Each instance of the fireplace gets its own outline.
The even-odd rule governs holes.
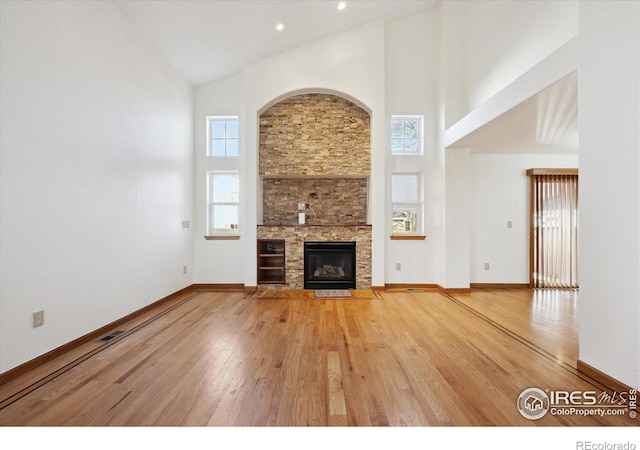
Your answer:
[[[315,242],[304,242],[304,289],[355,289],[356,285],[356,243],[341,241],[337,242],[331,241],[317,241]]]

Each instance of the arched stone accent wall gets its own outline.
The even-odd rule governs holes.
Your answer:
[[[372,258],[372,228],[367,223],[368,186],[371,167],[370,132],[370,116],[368,112],[346,98],[324,93],[304,93],[286,98],[266,109],[260,116],[259,157],[259,173],[262,179],[263,225],[258,226],[258,238],[271,238],[284,239],[286,243],[286,283],[282,285],[261,285],[260,289],[303,289],[303,246],[305,241],[356,241],[356,285],[359,290],[371,288]],[[306,225],[298,225],[298,203],[308,203],[311,208],[306,210]]]

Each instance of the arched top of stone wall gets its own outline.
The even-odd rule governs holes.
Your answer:
[[[370,114],[360,106],[345,98],[331,94],[310,92],[290,96],[270,106],[260,114],[259,125],[259,174],[272,177],[287,176],[368,176],[370,172]]]
[[[332,89],[322,88],[307,88],[305,89],[299,89],[282,94],[276,97],[259,109],[258,114],[260,115],[274,105],[292,97],[295,97],[299,95],[312,94],[324,94],[341,98],[350,102],[359,107],[371,115],[371,109],[364,103],[357,98],[343,92]]]

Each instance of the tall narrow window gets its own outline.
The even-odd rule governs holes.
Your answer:
[[[238,116],[209,116],[207,119],[207,134],[208,138],[207,147],[207,155],[218,157],[235,157],[239,156],[239,143],[238,120]]]
[[[219,235],[233,235],[239,233],[238,225],[239,195],[239,172],[235,170],[233,171],[213,171],[207,172],[208,207],[207,224],[208,234],[212,236]]]
[[[530,169],[527,173],[530,177],[531,193],[530,282],[532,287],[545,288],[578,288],[578,175],[575,169],[566,170]]]
[[[392,174],[392,233],[396,235],[409,234],[417,234],[421,232],[422,226],[422,211],[421,178],[419,173],[403,173],[401,174]]]
[[[423,155],[423,116],[406,116],[408,115],[398,116],[393,115],[391,121],[391,154],[396,156],[405,155]]]

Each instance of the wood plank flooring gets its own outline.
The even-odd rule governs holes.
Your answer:
[[[81,363],[70,366],[28,393],[1,402],[43,375],[28,374],[10,385],[0,386],[0,426],[471,426],[638,425],[630,417],[558,416],[548,414],[537,422],[526,419],[517,412],[516,401],[523,389],[530,387],[555,390],[599,390],[599,386],[567,365],[553,359],[553,350],[539,351],[556,340],[518,339],[513,332],[499,325],[501,311],[486,306],[482,314],[471,308],[473,296],[462,300],[435,292],[398,292],[381,294],[382,299],[252,299],[240,293],[200,292],[176,302],[160,316],[132,324],[131,331]],[[559,341],[571,341],[571,332],[557,331]]]
[[[522,339],[531,343],[563,363],[575,368],[578,357],[578,327],[577,308],[578,294],[577,290],[519,289],[477,289],[469,294],[450,294],[454,298],[495,324],[508,330]]]

